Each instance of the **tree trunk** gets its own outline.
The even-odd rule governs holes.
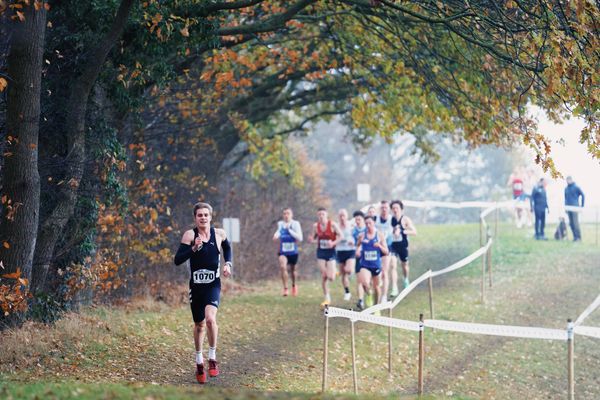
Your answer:
[[[41,227],[38,237],[38,243],[35,250],[35,260],[36,268],[32,281],[33,290],[38,293],[45,291],[47,273],[52,260],[56,244],[74,210],[77,200],[77,194],[84,170],[85,151],[85,124],[88,100],[93,86],[110,51],[121,35],[126,25],[132,7],[136,0],[122,0],[113,23],[96,48],[89,53],[82,70],[82,74],[74,81],[66,108],[65,134],[68,150],[66,161],[67,171],[65,182],[61,187],[57,204]]]
[[[2,212],[0,219],[0,260],[4,265],[3,273],[10,273],[20,269],[22,278],[30,279],[39,218],[40,188],[40,179],[38,171],[38,142],[40,111],[41,82],[46,19],[47,12],[43,7],[37,10],[32,6],[23,6],[24,22],[18,19],[7,22],[11,36],[8,60],[8,82],[6,128],[6,141],[4,167],[3,171]]]

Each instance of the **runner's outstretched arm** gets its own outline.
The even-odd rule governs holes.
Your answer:
[[[182,237],[180,245],[178,250],[174,258],[175,265],[180,265],[189,259],[193,253],[196,249],[191,244],[187,244],[192,242],[193,238],[193,231],[186,231]]]
[[[411,219],[407,217],[405,217],[406,223],[404,227],[404,230],[405,234],[410,235],[417,235],[417,231]]]
[[[301,228],[299,223],[293,224],[295,223],[292,223],[289,228],[289,232],[291,236],[295,239],[300,242],[303,241],[303,236]]]
[[[193,253],[192,246],[188,244],[182,243],[181,242],[178,250],[174,258],[174,262],[176,266],[180,265],[189,259]]]

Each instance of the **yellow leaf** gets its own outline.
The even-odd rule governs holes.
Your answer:
[[[6,79],[5,79],[1,77],[0,78],[0,92],[4,91],[4,90],[7,86],[8,83],[7,83]]]

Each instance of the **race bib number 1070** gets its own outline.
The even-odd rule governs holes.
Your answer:
[[[213,282],[215,280],[216,272],[211,270],[202,269],[193,272],[193,282],[199,284],[205,284]]]

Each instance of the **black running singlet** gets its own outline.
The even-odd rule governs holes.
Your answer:
[[[220,257],[220,252],[217,245],[215,230],[212,226],[210,229],[210,237],[208,242],[203,242],[202,247],[197,251],[192,254],[189,260],[190,271],[191,273],[190,284],[204,284],[219,283],[220,281],[219,261]],[[194,244],[196,238],[199,236],[197,228],[194,228],[194,239],[190,245]]]
[[[401,215],[400,220],[396,219],[396,216],[392,217],[392,226],[395,228],[396,225],[399,225],[400,231],[400,238],[397,239],[395,238],[391,241],[396,242],[400,242],[404,244],[404,245],[408,245],[408,237],[405,232],[405,229],[402,224],[402,220],[404,217],[404,215]]]

